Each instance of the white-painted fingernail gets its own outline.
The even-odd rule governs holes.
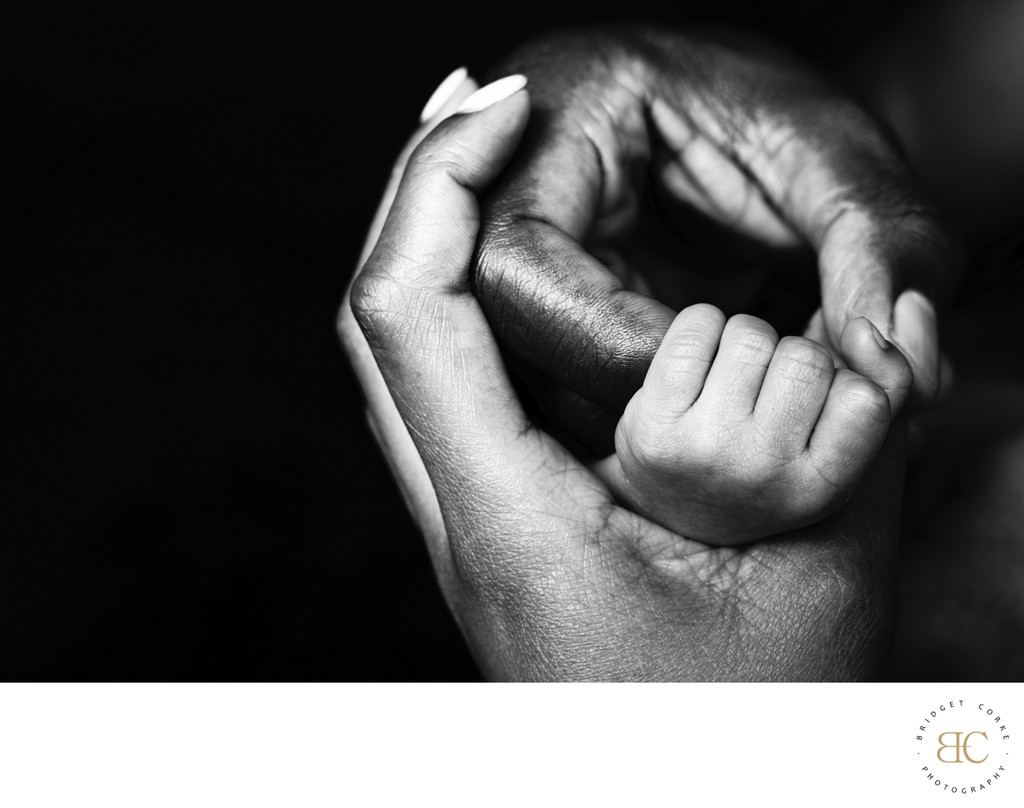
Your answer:
[[[464,67],[459,67],[447,76],[435,90],[425,105],[420,115],[420,124],[424,123],[431,119],[455,93],[468,77],[468,70]]]
[[[527,83],[526,76],[519,74],[514,74],[493,82],[477,90],[464,100],[457,111],[459,113],[470,113],[480,111],[512,95],[525,87]]]

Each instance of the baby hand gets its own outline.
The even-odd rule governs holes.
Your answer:
[[[600,472],[618,496],[639,513],[683,535],[715,544],[739,544],[811,524],[833,513],[847,501],[883,443],[890,422],[904,402],[912,384],[912,373],[904,356],[863,317],[850,321],[842,335],[842,350],[853,369],[835,368],[831,353],[819,343],[802,337],[779,338],[771,325],[747,314],[726,318],[716,307],[700,303],[683,310],[674,320],[649,369],[644,384],[629,403],[616,429],[616,455],[601,463]],[[892,399],[878,385],[857,371],[885,380]]]

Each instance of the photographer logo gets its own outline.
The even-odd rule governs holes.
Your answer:
[[[924,715],[915,733],[917,757],[923,782],[934,791],[960,795],[986,793],[1007,776],[1007,767],[1011,737],[1010,725],[997,707],[984,702],[961,699],[953,699],[935,706]]]

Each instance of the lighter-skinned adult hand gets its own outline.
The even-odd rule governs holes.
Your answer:
[[[847,508],[815,526],[742,547],[712,548],[660,527],[621,507],[593,471],[529,418],[514,388],[491,327],[470,286],[470,270],[479,231],[479,196],[507,165],[523,134],[531,108],[527,91],[520,89],[480,110],[448,117],[413,150],[380,236],[346,298],[338,321],[344,347],[358,368],[378,435],[403,434],[409,441],[380,441],[410,497],[413,514],[424,534],[446,599],[485,675],[494,679],[593,680],[840,680],[883,676],[889,653],[893,572],[903,461],[897,428]],[[363,362],[369,355],[377,369],[371,372]]]
[[[529,76],[533,111],[524,143],[508,171],[487,196],[474,288],[500,342],[563,434],[600,455],[612,451],[611,435],[623,408],[642,383],[647,368],[676,312],[694,303],[713,303],[729,314],[751,313],[770,321],[782,335],[803,334],[829,346],[841,365],[856,366],[860,358],[840,343],[848,323],[863,316],[906,355],[914,372],[913,403],[917,408],[934,401],[942,385],[935,309],[957,280],[961,249],[947,222],[922,193],[878,123],[815,71],[786,53],[746,35],[621,26],[616,28],[552,33],[527,44],[495,67],[497,74],[516,72]]]

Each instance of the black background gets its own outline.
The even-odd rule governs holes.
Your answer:
[[[552,27],[620,20],[743,22],[825,63],[838,61],[891,15],[890,5],[875,2],[839,9],[826,3],[469,3],[441,4],[214,5],[202,2],[68,10],[41,6],[3,24],[1,157],[5,319],[5,520],[0,677],[10,680],[473,680],[479,676],[439,596],[425,552],[362,420],[362,398],[335,339],[333,317],[394,157],[435,85],[461,63],[478,76],[527,37]]]

